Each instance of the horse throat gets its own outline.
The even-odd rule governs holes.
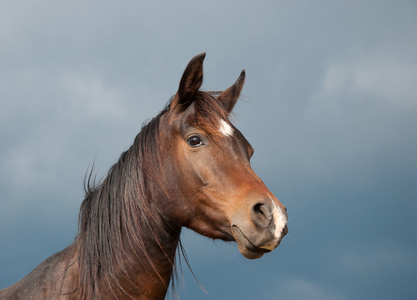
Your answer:
[[[148,299],[164,299],[169,286],[172,276],[176,274],[173,270],[175,266],[176,249],[177,249],[180,237],[181,228],[175,229],[168,225],[163,230],[159,232],[157,236],[155,230],[144,230],[141,238],[146,246],[143,249],[141,245],[131,245],[129,240],[124,241],[124,247],[126,247],[125,257],[126,275],[128,276],[123,276],[123,270],[121,273],[121,280],[117,280],[122,283],[124,287],[119,291],[123,294],[120,296],[125,296],[123,290],[133,297]],[[132,282],[125,277],[131,278]]]

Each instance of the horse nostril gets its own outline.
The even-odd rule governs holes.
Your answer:
[[[256,203],[258,204],[255,204],[253,208],[256,213],[260,214],[265,215],[264,211],[263,210],[263,205],[265,204],[261,203]]]
[[[267,206],[269,205],[260,202],[258,203],[257,203],[253,206],[251,216],[252,214],[252,219],[256,225],[261,227],[265,227],[269,226],[272,221],[272,210]]]

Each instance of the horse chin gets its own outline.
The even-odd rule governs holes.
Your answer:
[[[256,259],[261,257],[266,253],[268,253],[272,250],[260,248],[252,244],[249,240],[235,224],[233,227],[232,225],[232,232],[238,246],[238,248],[240,252],[245,258],[250,259]]]

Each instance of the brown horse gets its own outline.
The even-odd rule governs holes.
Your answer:
[[[202,83],[204,53],[193,58],[186,68],[180,82],[178,91],[163,111],[145,125],[135,139],[133,144],[110,170],[107,176],[99,185],[95,185],[90,174],[86,186],[86,195],[80,209],[78,234],[74,242],[65,249],[51,256],[20,281],[0,292],[0,299],[164,299],[175,266],[174,261],[182,227],[187,227],[209,238],[236,242],[242,255],[250,259],[258,258],[277,247],[287,231],[287,219],[286,208],[277,200],[251,168],[250,159],[254,150],[238,129],[231,124],[228,117],[239,97],[244,83],[245,75],[244,70],[234,85],[222,92],[204,92],[199,90]]]

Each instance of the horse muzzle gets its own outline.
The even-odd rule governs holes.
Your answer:
[[[278,246],[285,235],[288,233],[287,220],[288,219],[285,207],[282,204],[278,205],[271,197],[270,200],[257,202],[250,209],[249,216],[236,216],[232,222],[232,233],[237,243],[239,250],[243,256],[249,259],[254,259],[262,257],[266,253],[270,252]]]

